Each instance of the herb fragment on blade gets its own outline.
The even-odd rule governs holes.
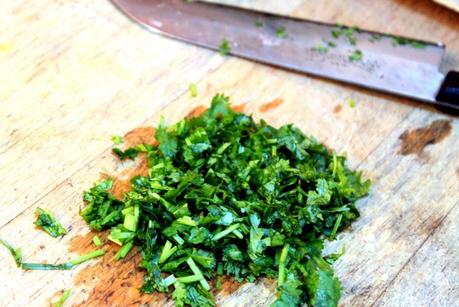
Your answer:
[[[392,44],[394,47],[401,46],[405,46],[407,45],[417,49],[425,49],[427,46],[428,45],[424,42],[416,40],[404,38],[396,36],[395,36],[393,37],[392,38]]]
[[[288,35],[287,36],[287,31],[285,26],[280,26],[278,27],[277,27],[275,31],[276,33],[276,37],[283,39],[287,37]]]
[[[361,50],[356,50],[348,57],[349,61],[354,62],[361,61],[363,58],[363,54]]]
[[[231,49],[231,47],[229,41],[227,39],[223,39],[219,47],[219,51],[221,55],[228,55],[230,53]]]

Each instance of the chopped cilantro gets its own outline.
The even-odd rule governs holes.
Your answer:
[[[219,47],[219,51],[221,55],[228,55],[230,53],[231,49],[231,47],[229,41],[227,39],[223,39]]]
[[[196,84],[192,83],[189,86],[189,90],[191,97],[195,98],[196,96],[197,98],[197,88]]]
[[[363,57],[363,54],[361,50],[356,50],[349,56],[349,60],[352,62],[357,61],[361,61]]]
[[[287,37],[287,33],[286,28],[285,26],[278,26],[280,27],[276,28],[276,35],[278,38],[282,38],[282,39]]]
[[[112,138],[112,140],[115,145],[119,145],[123,143],[124,141],[122,136],[117,135],[113,135]]]
[[[255,26],[258,27],[263,27],[264,24],[262,23],[264,22],[259,19],[257,19],[255,23]]]
[[[35,212],[37,216],[37,220],[33,223],[38,226],[48,233],[50,235],[55,238],[59,236],[61,236],[67,234],[67,230],[58,222],[54,216],[50,211],[39,208],[37,208]]]
[[[131,190],[118,200],[111,192],[113,181],[107,180],[98,183],[83,195],[86,206],[81,212],[82,217],[95,231],[110,230],[109,239],[122,247],[114,258],[121,259],[136,245],[142,257],[141,266],[146,272],[142,292],[171,292],[176,306],[215,306],[209,280],[216,277],[216,287],[221,286],[220,276],[231,275],[238,281],[253,281],[262,276],[278,279],[277,299],[273,306],[337,306],[341,291],[340,284],[330,265],[338,255],[323,256],[324,240],[333,240],[339,232],[352,223],[360,215],[354,203],[368,193],[370,183],[361,179],[361,174],[347,168],[345,157],[330,152],[327,148],[292,125],[275,128],[263,121],[255,122],[251,116],[233,111],[230,107],[228,97],[216,95],[207,111],[198,117],[184,119],[171,126],[166,126],[162,120],[155,135],[160,145],[147,147],[148,175],[132,177]]]

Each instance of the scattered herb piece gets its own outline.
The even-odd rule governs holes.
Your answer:
[[[196,84],[192,83],[189,86],[189,90],[191,97],[195,98],[196,96],[197,98],[197,88]]]
[[[33,223],[43,229],[45,231],[50,235],[55,238],[59,236],[61,236],[67,234],[67,230],[58,222],[54,216],[49,210],[45,210],[38,207],[35,212],[36,216],[37,214],[37,220]]]
[[[136,245],[142,257],[141,266],[146,272],[142,291],[146,293],[171,291],[176,306],[216,306],[208,280],[215,278],[218,288],[220,275],[229,275],[240,281],[253,281],[262,276],[278,279],[277,301],[272,306],[337,306],[340,295],[340,283],[329,264],[335,256],[323,257],[324,240],[333,240],[336,235],[360,215],[354,203],[368,193],[370,182],[361,180],[361,174],[348,169],[345,157],[330,153],[327,148],[291,125],[275,128],[262,121],[257,123],[250,116],[232,111],[227,97],[219,94],[213,98],[210,109],[198,117],[184,119],[168,128],[161,122],[155,134],[160,146],[147,147],[148,175],[131,178],[131,190],[120,199],[111,194],[112,180],[106,180],[98,183],[83,195],[86,206],[80,214],[95,231],[110,230],[109,239],[121,246],[115,258],[122,259]]]
[[[276,28],[276,37],[280,38],[282,39],[287,37],[287,33],[286,28],[285,26],[278,26],[280,27]]]
[[[264,24],[263,23],[260,19],[257,19],[255,23],[256,27],[263,27]]]
[[[96,235],[95,235],[92,240],[95,246],[98,247],[102,246],[103,244],[103,243],[100,237]]]
[[[115,147],[113,149],[112,147],[112,152],[121,160],[130,159],[132,160],[136,158],[141,151],[137,148],[129,148],[124,151],[119,148]]]
[[[228,55],[230,53],[231,49],[231,47],[229,41],[227,39],[223,39],[219,47],[219,51],[221,55]]]
[[[357,61],[361,61],[363,57],[363,54],[361,50],[356,50],[349,56],[349,60],[352,62]]]
[[[356,101],[353,99],[349,99],[348,103],[351,108],[355,108],[356,106]]]
[[[71,294],[71,290],[69,289],[67,289],[59,299],[57,302],[53,304],[53,307],[62,307],[66,301],[67,301]]]
[[[23,262],[22,253],[20,248],[15,248],[5,241],[0,238],[0,244],[4,245],[9,251],[13,257],[15,261],[17,266],[22,268],[24,270],[70,270],[75,266],[82,263],[94,258],[101,256],[105,254],[105,250],[97,250],[85,255],[72,259],[70,262],[61,264],[53,264],[37,263],[33,263]]]
[[[112,138],[112,140],[115,145],[119,145],[123,143],[124,141],[123,137],[118,135],[113,135]]]

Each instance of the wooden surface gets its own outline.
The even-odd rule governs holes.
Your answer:
[[[277,126],[292,122],[330,147],[348,154],[351,167],[359,167],[374,183],[371,195],[357,204],[363,216],[329,248],[333,250],[345,244],[347,253],[334,265],[344,287],[341,305],[349,306],[459,306],[459,120],[406,100],[378,94],[218,54],[148,33],[125,18],[106,1],[72,0],[54,0],[32,1],[0,1],[0,236],[23,249],[27,261],[61,262],[91,248],[89,230],[78,215],[82,192],[104,173],[114,174],[120,171],[120,165],[110,153],[111,135],[127,133],[137,127],[155,125],[163,114],[171,123],[183,117],[196,107],[207,104],[216,92],[225,92],[237,104],[244,104],[244,110]],[[445,67],[459,69],[459,15],[426,0],[396,0],[378,1],[356,0],[288,0],[233,0],[244,6],[329,22],[339,22],[379,31],[444,42],[448,45]],[[119,306],[149,302],[166,303],[167,297],[139,296],[137,289],[143,273],[135,269],[137,258],[133,256],[122,263],[112,263],[109,256],[66,272],[24,272],[16,268],[6,249],[0,249],[0,306],[45,306],[58,297],[61,289],[74,289],[68,305]],[[273,283],[262,279],[255,285],[247,284],[239,288],[229,280],[218,300],[224,306],[265,306],[273,299]],[[48,208],[70,229],[69,234],[61,239],[54,239],[33,227],[34,211],[37,206]],[[277,98],[284,100],[282,104],[262,112],[262,105]],[[191,81],[198,85],[198,98],[191,98],[186,89]],[[346,102],[351,98],[358,103],[353,109]]]

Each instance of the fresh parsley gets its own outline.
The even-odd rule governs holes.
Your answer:
[[[210,108],[199,117],[184,119],[170,127],[160,122],[155,134],[160,146],[147,146],[148,176],[136,176],[131,179],[131,190],[118,200],[111,192],[113,182],[109,179],[98,183],[83,195],[86,206],[81,212],[82,218],[96,231],[109,230],[108,239],[121,246],[115,259],[122,259],[136,245],[142,257],[141,267],[146,271],[142,292],[170,292],[176,306],[216,306],[209,281],[215,278],[218,289],[221,275],[233,276],[238,281],[254,281],[259,277],[277,278],[277,299],[272,306],[337,306],[341,290],[340,283],[330,265],[339,255],[323,256],[324,240],[332,240],[360,215],[354,203],[368,193],[370,182],[362,179],[361,174],[347,168],[345,157],[333,153],[325,146],[292,125],[275,128],[263,121],[255,122],[251,116],[233,111],[230,107],[228,96],[215,95]]]

